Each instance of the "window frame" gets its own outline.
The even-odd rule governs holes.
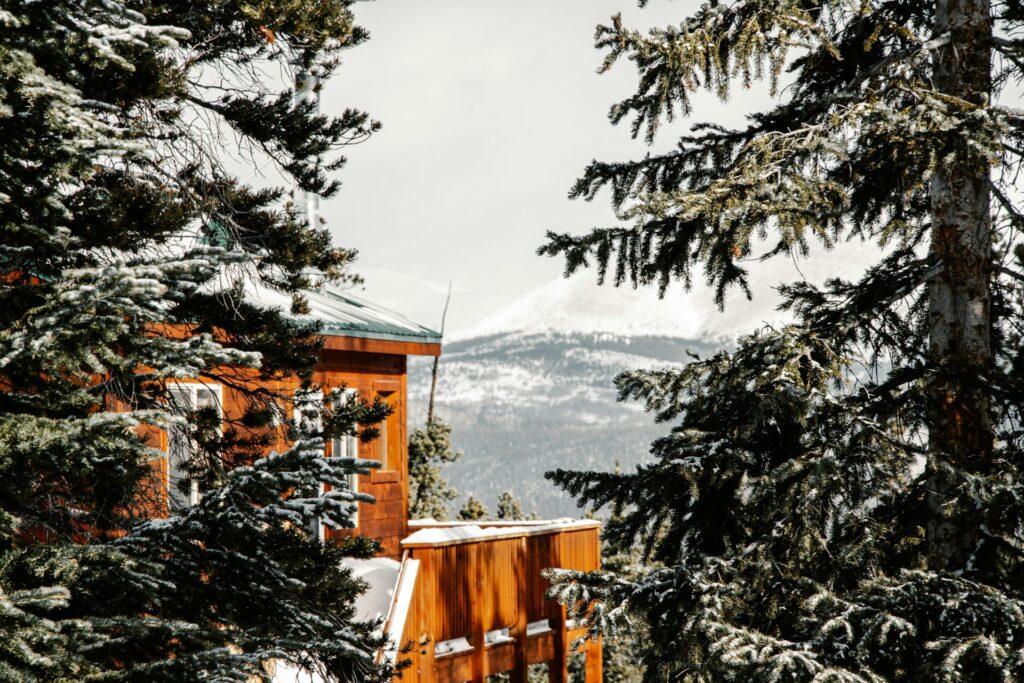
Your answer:
[[[371,477],[372,483],[398,483],[402,476],[401,448],[402,428],[400,411],[402,394],[400,385],[389,381],[376,381],[374,385],[374,393],[377,398],[391,407],[392,413],[378,425],[379,435],[370,445],[374,452],[372,457],[380,463],[380,468],[372,471]],[[393,453],[395,462],[391,462]]]
[[[360,458],[360,443],[358,437],[353,435],[333,437],[330,441],[330,457],[338,457],[343,443],[346,452],[343,457]],[[340,396],[335,400],[332,410],[336,410],[340,406],[348,402],[357,401],[360,393],[354,388],[346,387],[340,391]],[[359,493],[359,475],[356,471],[349,474],[349,485],[353,493]],[[355,503],[355,512],[351,517],[355,530],[360,527],[360,504],[358,499]]]
[[[199,409],[198,394],[200,390],[209,391],[213,396],[214,403],[220,418],[217,429],[219,434],[223,434],[223,423],[225,415],[223,399],[223,387],[220,383],[195,380],[178,380],[167,384],[167,393],[173,406],[184,407],[189,413]],[[166,431],[166,458],[167,466],[164,478],[164,489],[168,515],[173,516],[179,515],[188,508],[198,504],[202,497],[197,481],[191,480],[188,493],[184,498],[183,504],[177,506],[176,499],[180,493],[172,486],[185,477],[172,477],[173,473],[181,470],[175,466],[175,457],[173,441],[180,432],[176,427],[169,427]],[[188,459],[196,456],[197,447],[193,439],[188,438]],[[188,391],[188,405],[180,406],[180,398],[183,394],[183,389]]]

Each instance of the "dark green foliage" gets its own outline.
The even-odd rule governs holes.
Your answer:
[[[509,521],[522,520],[527,519],[523,512],[521,502],[514,495],[511,491],[505,491],[500,495],[497,503],[496,516],[497,520]]]
[[[492,517],[486,506],[474,495],[470,495],[466,502],[458,513],[458,519],[465,521],[484,521],[494,519],[501,521],[513,521],[531,519],[535,518],[535,515],[525,516],[520,502],[511,492],[506,491],[499,497],[496,514]]]
[[[485,505],[478,499],[471,494],[458,514],[458,519],[465,521],[470,521],[485,520],[489,517],[489,513]]]
[[[425,519],[430,518],[442,521],[449,519],[449,503],[457,498],[458,494],[442,475],[441,468],[444,464],[454,462],[462,456],[462,452],[453,450],[451,443],[451,425],[436,417],[427,422],[425,429],[415,429],[409,438],[409,466],[410,495],[409,514],[411,519]]]
[[[499,498],[497,509],[497,518],[500,520],[520,520],[524,518],[520,501],[514,497],[510,491],[504,491]]]
[[[613,549],[639,549],[651,566],[640,576],[561,573],[556,590],[567,605],[595,605],[585,616],[596,632],[640,628],[647,681],[967,681],[1024,679],[1024,519],[1020,414],[1024,391],[1020,362],[1022,269],[1016,189],[1022,118],[996,99],[1004,84],[1021,76],[1020,4],[998,5],[992,12],[982,3],[883,2],[870,5],[752,1],[706,4],[678,26],[641,35],[615,20],[597,32],[610,64],[628,58],[640,73],[636,94],[611,108],[612,122],[631,118],[633,135],[656,136],[660,122],[690,111],[690,94],[701,88],[734,97],[733,83],[766,79],[780,101],[738,130],[699,124],[671,151],[629,163],[592,162],[571,193],[590,200],[607,186],[620,218],[633,224],[577,236],[553,233],[541,253],[564,256],[568,273],[591,265],[615,283],[665,288],[703,273],[722,303],[729,287],[747,288],[746,271],[760,259],[808,255],[811,247],[861,238],[879,244],[879,259],[859,280],[788,284],[780,289],[794,324],[763,328],[739,340],[736,350],[695,359],[683,369],[630,372],[616,379],[621,399],[640,400],[670,431],[651,445],[652,463],[622,474],[557,470],[549,476],[585,505],[617,511],[605,532]]]
[[[291,184],[326,194],[336,191],[341,146],[366,138],[378,125],[357,111],[325,116],[291,102],[288,85],[272,92],[260,72],[269,64],[300,65],[327,79],[344,51],[367,37],[353,22],[349,0],[79,1],[10,1],[0,6],[0,456],[0,681],[246,681],[268,676],[263,666],[272,659],[288,661],[333,680],[372,680],[384,674],[373,663],[376,624],[357,621],[352,604],[364,585],[340,564],[344,557],[368,557],[376,545],[365,538],[325,547],[309,531],[318,519],[333,527],[350,526],[354,495],[348,477],[374,464],[323,456],[323,441],[342,434],[373,438],[387,406],[354,404],[322,414],[322,428],[289,430],[283,420],[296,398],[274,381],[297,375],[308,389],[321,344],[315,329],[249,301],[253,288],[266,287],[292,295],[299,309],[312,271],[343,281],[355,251],[333,247],[326,227],[309,225],[290,208],[283,189],[256,190],[231,175],[223,161],[222,133],[229,133],[243,155],[269,154]],[[183,487],[195,482],[202,499],[179,515],[163,520],[156,451],[142,436],[156,427],[184,430],[194,447]],[[241,391],[245,413],[222,424],[215,412],[169,402],[168,386],[181,379],[197,379]],[[265,455],[276,430],[296,443],[284,452]],[[160,334],[168,323],[189,335]],[[327,496],[314,495],[323,482],[333,487]]]
[[[628,629],[622,629],[613,637],[604,639],[602,650],[603,679],[605,683],[639,683],[643,678],[643,658],[645,651],[644,644],[647,639],[646,630],[639,614]],[[602,540],[602,570],[626,580],[638,580],[644,571],[639,550],[634,548],[623,550]]]

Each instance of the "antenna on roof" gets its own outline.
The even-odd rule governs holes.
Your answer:
[[[433,421],[435,397],[439,366],[440,354],[438,354],[433,360],[427,419],[428,424]],[[443,338],[447,313],[451,298],[452,290],[452,283],[450,280],[441,319],[440,333]]]

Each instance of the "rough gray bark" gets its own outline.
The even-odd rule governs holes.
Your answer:
[[[991,460],[993,433],[989,399],[984,390],[959,380],[985,377],[992,363],[990,289],[992,266],[992,229],[988,164],[960,158],[952,161],[941,160],[931,183],[931,254],[943,267],[929,284],[930,358],[942,371],[931,389],[929,478],[931,518],[927,531],[930,554],[937,569],[961,562],[970,549],[956,522],[943,515],[954,493],[952,476],[945,464],[956,470],[983,471]],[[935,35],[949,34],[950,39],[934,56],[934,85],[939,91],[970,104],[983,105],[989,101],[992,88],[991,64],[992,24],[989,0],[936,0]]]

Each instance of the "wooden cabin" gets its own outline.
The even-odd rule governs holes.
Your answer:
[[[357,475],[353,483],[357,490],[373,495],[375,503],[359,503],[356,533],[379,539],[383,550],[378,561],[353,561],[353,570],[371,586],[357,606],[366,618],[379,617],[394,647],[378,656],[407,664],[398,677],[400,681],[432,682],[483,681],[493,674],[508,672],[512,680],[525,683],[529,665],[547,663],[551,682],[567,681],[572,644],[583,635],[566,617],[564,608],[544,596],[548,585],[540,571],[549,567],[589,570],[600,568],[598,525],[595,521],[443,522],[409,521],[407,361],[411,355],[438,356],[441,352],[441,335],[394,313],[331,286],[324,286],[308,294],[309,314],[297,317],[317,321],[326,339],[314,380],[326,390],[343,387],[367,399],[381,398],[394,407],[377,440],[364,444],[353,438],[332,441],[329,450],[379,460],[383,466],[367,475]],[[228,387],[184,382],[173,388],[177,398],[191,406],[217,405],[230,416],[242,414],[242,399]],[[591,640],[584,647],[586,683],[601,682],[601,643]],[[163,435],[162,446],[169,454],[162,470],[168,492],[175,490],[175,434]],[[288,301],[271,293],[259,294],[266,305],[288,310]],[[168,494],[168,508],[189,504],[188,495]],[[351,531],[334,532],[323,527],[319,532],[326,543]],[[291,681],[296,679],[281,671],[276,680]]]

